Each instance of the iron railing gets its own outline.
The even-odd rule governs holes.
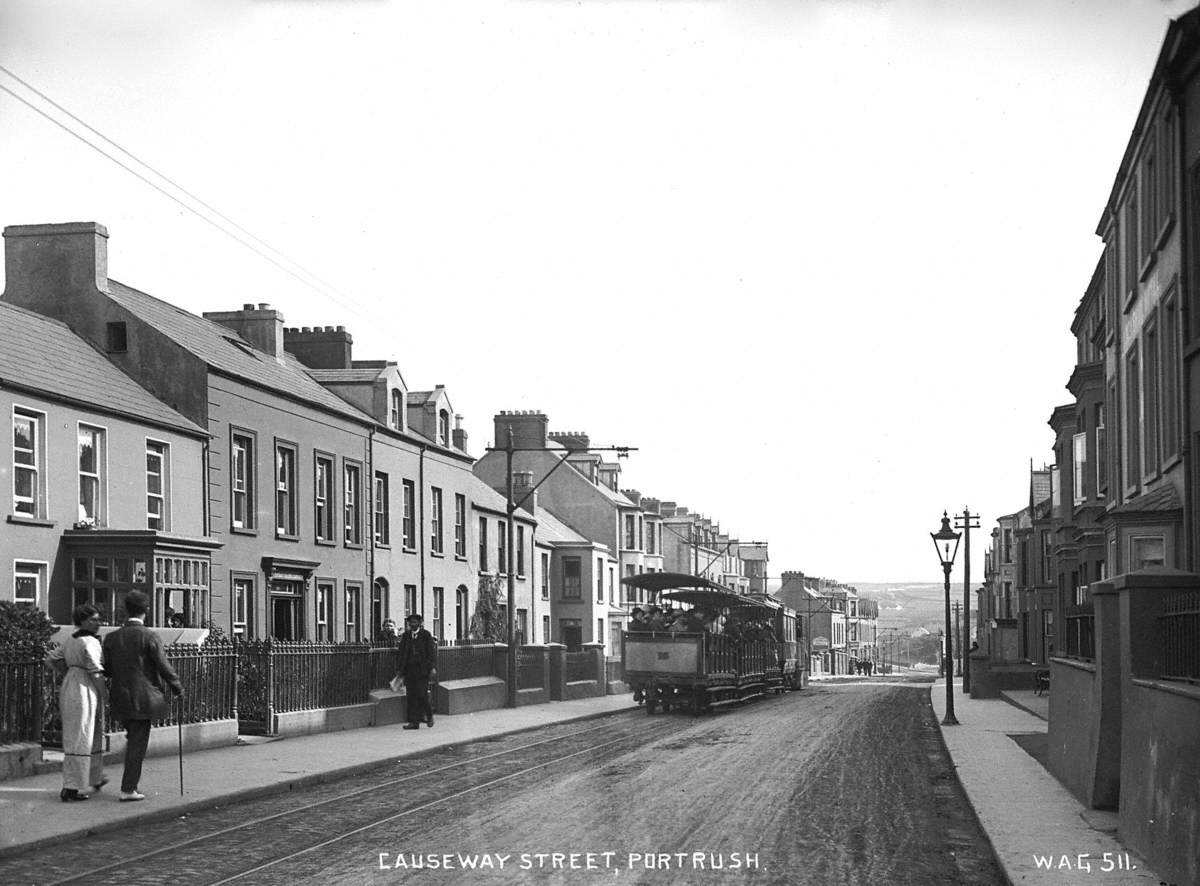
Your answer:
[[[1190,591],[1169,596],[1164,600],[1163,613],[1159,618],[1162,647],[1162,678],[1167,679],[1200,682],[1200,591]]]
[[[444,683],[451,680],[465,679],[478,677],[493,676],[494,660],[496,656],[496,644],[486,644],[439,648],[437,656],[438,681]]]
[[[43,654],[39,646],[22,645],[0,649],[0,744],[16,742],[30,742],[40,740],[46,700],[43,673],[50,670],[42,661]]]
[[[1070,657],[1088,660],[1095,660],[1094,611],[1092,600],[1088,599],[1080,605],[1066,607],[1064,622],[1066,654]]]
[[[154,725],[190,724],[238,718],[236,649],[230,642],[211,642],[202,646],[183,644],[172,645],[165,648],[167,659],[178,676],[183,688],[183,694],[176,700],[168,693],[168,715]],[[51,666],[40,663],[36,675],[29,671],[30,689],[37,687],[41,695],[41,707],[36,719],[27,720],[22,732],[30,737],[9,740],[40,741],[46,747],[62,747],[62,725],[59,704],[59,681]],[[105,707],[105,732],[116,732],[123,728],[122,723],[113,717],[111,708]],[[10,668],[4,665],[4,652],[0,651],[0,684],[12,675]],[[34,711],[27,710],[27,716],[34,717]]]

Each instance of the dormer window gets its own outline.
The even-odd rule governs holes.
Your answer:
[[[404,397],[403,391],[397,388],[391,390],[390,406],[389,425],[396,430],[403,430]]]
[[[437,440],[441,445],[449,446],[450,436],[450,417],[448,411],[440,410],[438,417]]]

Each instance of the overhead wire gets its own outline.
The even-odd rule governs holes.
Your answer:
[[[341,306],[366,319],[372,319],[354,297],[344,293],[232,219],[91,125],[1,64],[0,71],[85,129],[115,148],[225,224],[220,223],[188,202],[93,142],[24,96],[0,82],[0,89],[65,131],[183,208],[311,289],[333,300]],[[225,225],[232,227],[244,237],[230,230]]]

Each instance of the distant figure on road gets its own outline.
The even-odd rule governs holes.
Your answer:
[[[101,621],[100,612],[94,605],[85,603],[74,608],[72,618],[78,630],[50,653],[49,661],[63,677],[60,689],[60,708],[62,720],[64,757],[62,768],[63,787],[59,797],[64,802],[89,800],[89,794],[83,792],[89,784],[97,792],[107,781],[103,774],[104,707],[107,697],[102,660],[101,644],[97,634]]]
[[[407,723],[403,728],[407,730],[420,729],[420,723],[424,720],[429,727],[433,726],[433,712],[429,697],[429,684],[431,677],[436,676],[436,645],[431,634],[423,626],[423,616],[413,613],[406,618],[406,630],[400,639],[398,647],[399,672],[403,677],[406,691]]]
[[[145,627],[144,620],[150,604],[149,598],[141,591],[131,591],[125,597],[124,606],[129,617],[124,626],[109,634],[103,642],[103,660],[105,672],[111,680],[110,699],[113,717],[124,722],[127,736],[124,769],[119,800],[124,802],[145,800],[138,788],[152,721],[166,718],[169,709],[163,684],[176,696],[182,695],[182,684],[166,657],[162,641],[156,633]]]

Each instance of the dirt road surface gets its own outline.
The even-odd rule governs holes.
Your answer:
[[[420,883],[569,882],[675,884],[748,882],[790,884],[1000,884],[1004,880],[951,769],[929,702],[929,685],[871,684],[827,685],[698,718],[673,713],[644,719],[647,725],[670,718],[676,728],[594,765],[584,757],[559,770],[535,773],[372,829],[256,876],[254,882],[285,884],[317,872],[328,883]]]

